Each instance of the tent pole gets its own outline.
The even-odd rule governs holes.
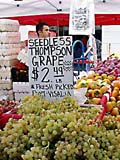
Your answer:
[[[55,5],[52,4],[54,3],[52,3],[47,0],[45,0],[45,1],[55,8],[58,9]]]

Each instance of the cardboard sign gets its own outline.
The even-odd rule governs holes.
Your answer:
[[[42,95],[46,98],[50,99],[51,100],[60,99],[64,97],[65,95],[69,95],[72,96],[73,94],[73,65],[72,44],[72,37],[70,36],[65,36],[63,37],[51,37],[44,39],[29,39],[29,79],[31,86],[31,90],[32,94],[36,93]]]
[[[92,0],[72,0],[71,3],[70,12],[69,29],[69,34],[76,35],[88,35],[93,33],[94,35],[95,31],[95,25],[94,8],[94,1]]]

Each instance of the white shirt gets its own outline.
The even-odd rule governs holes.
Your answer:
[[[90,47],[91,47],[91,53],[93,53],[93,58],[95,67],[97,64],[97,50],[95,37],[92,35],[90,35],[88,40],[87,43],[87,48]]]

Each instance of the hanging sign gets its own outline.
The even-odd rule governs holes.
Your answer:
[[[72,0],[71,2],[70,11],[69,28],[69,34],[74,35],[88,35],[93,33],[94,35],[95,31],[95,25],[94,8],[94,0]]]
[[[73,63],[72,46],[72,37],[70,36],[65,36],[63,37],[51,37],[44,39],[35,38],[29,39],[29,80],[31,87],[31,93],[34,94],[38,93],[36,94],[42,95],[46,98],[51,99],[49,100],[62,99],[65,95],[69,95],[72,96],[73,94],[73,68],[72,61]]]

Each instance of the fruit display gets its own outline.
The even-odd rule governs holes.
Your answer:
[[[75,86],[74,84],[74,89],[77,89],[86,87],[87,89],[86,95],[87,99],[88,100],[84,103],[90,104],[94,104],[97,105],[101,104],[101,100],[102,96],[106,94],[109,95],[108,100],[106,104],[106,111],[110,113],[115,116],[120,114],[120,76],[119,78],[120,72],[120,60],[118,59],[114,59],[108,58],[108,59],[102,62],[101,61],[99,62],[97,67],[96,68],[92,68],[88,75],[87,76],[83,76],[82,78],[77,80]]]
[[[98,62],[97,67],[93,68],[90,69],[96,72],[100,74],[98,75],[104,74],[102,73],[106,73],[108,75],[112,75],[116,77],[118,77],[120,74],[120,59],[116,58],[114,58],[108,57],[107,60],[101,61]]]
[[[32,96],[27,96],[22,100],[22,104],[19,108],[18,112],[24,116],[17,121],[13,119],[10,119],[3,130],[0,130],[0,160],[48,160],[110,160],[120,160],[120,124],[119,117],[109,115],[105,115],[104,119],[99,127],[97,126],[97,122],[94,124],[89,122],[94,119],[101,111],[99,108],[84,108],[80,107],[76,100],[70,97],[66,97],[60,102],[57,101],[53,102],[47,100],[39,96],[36,95]]]
[[[17,109],[19,104],[17,102],[8,100],[0,100],[0,129],[3,129],[10,118],[15,119],[21,119],[22,118],[22,114],[17,114]]]
[[[79,105],[77,100],[73,98],[67,96],[62,99],[62,101],[57,101],[52,102],[37,95],[24,97],[20,106],[17,108],[18,104],[12,101],[0,101],[0,116],[5,114],[6,121],[3,125],[0,130],[0,160],[102,160],[120,160],[120,80],[119,73],[120,75],[119,59],[112,60],[114,59],[109,58],[105,61],[99,62],[97,67],[91,70],[87,76],[84,76],[77,80],[76,84],[74,86],[75,91],[80,88],[87,88],[86,97],[87,97],[86,104],[87,105],[91,104],[96,106],[100,104],[104,108],[96,107],[89,107],[84,108]],[[109,70],[105,70],[108,66]],[[1,119],[0,120],[0,124],[2,124]]]

